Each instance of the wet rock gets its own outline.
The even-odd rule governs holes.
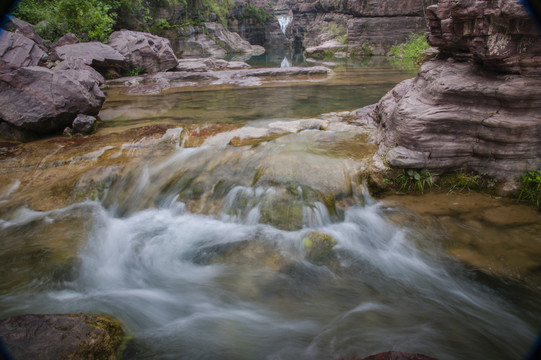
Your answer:
[[[47,48],[44,43],[43,39],[35,32],[33,25],[27,22],[10,15],[7,15],[3,21],[2,26],[5,30],[19,33],[29,39],[35,42],[39,48],[45,52],[47,52]]]
[[[246,69],[251,67],[244,62],[234,61],[230,62],[223,60],[219,59],[205,58],[197,58],[193,59],[183,59],[179,60],[176,70],[178,71],[201,72],[213,71],[226,70],[231,70]]]
[[[168,39],[146,33],[126,30],[123,30],[112,33],[109,39],[109,45],[125,57],[131,69],[141,69],[147,73],[152,73],[170,70],[176,68],[178,61]]]
[[[72,126],[73,130],[77,133],[85,134],[89,134],[95,131],[97,123],[97,119],[93,116],[81,114],[79,114],[73,121]]]
[[[316,232],[310,232],[304,237],[303,241],[303,245],[306,252],[306,259],[311,262],[317,265],[321,265],[328,261],[333,256],[332,249],[337,243],[336,239],[331,236],[327,234]]]
[[[106,97],[99,87],[103,82],[103,77],[92,68],[87,66],[81,61],[63,61],[54,70],[41,67],[27,67],[0,72],[0,119],[20,129],[33,131],[39,133],[49,133],[61,130],[70,125],[78,114],[97,115]]]
[[[0,321],[0,335],[6,347],[15,359],[38,359],[42,360],[79,359],[117,359],[117,352],[123,340],[124,334],[120,324],[114,320],[104,316],[79,314],[75,315],[26,315],[11,317]]]
[[[37,43],[23,35],[22,34],[4,31],[0,37],[0,60],[15,68],[31,66],[37,66],[42,60],[46,58],[47,54],[39,47]]]
[[[324,57],[328,55],[336,55],[337,52],[347,52],[347,45],[339,41],[335,40],[328,40],[322,44],[317,46],[307,48],[305,51],[306,55],[310,56],[319,57]]]
[[[50,55],[51,60],[81,59],[85,64],[93,67],[102,68],[116,67],[117,68],[127,68],[126,58],[110,46],[97,42],[87,42],[85,43],[79,43],[56,46]],[[66,41],[70,41],[68,38]]]
[[[425,355],[419,354],[415,354],[405,353],[394,351],[390,351],[386,352],[380,353],[372,355],[360,360],[436,360],[436,359]]]

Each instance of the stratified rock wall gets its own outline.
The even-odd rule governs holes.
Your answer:
[[[382,98],[371,115],[377,121],[380,151],[391,166],[402,168],[426,168],[439,172],[463,169],[476,171],[509,180],[515,179],[525,172],[541,168],[541,33],[535,30],[535,24],[515,0],[441,0],[439,4],[428,7],[427,16],[430,22],[429,42],[440,50],[440,58],[424,64],[416,78],[401,83]]]
[[[291,9],[293,20],[291,27],[291,35],[294,39],[296,46],[306,48],[317,46],[335,37],[347,44],[349,52],[353,54],[362,54],[383,55],[396,43],[402,43],[410,33],[421,33],[426,31],[425,8],[436,2],[432,0],[362,0],[356,1],[338,0],[310,0],[292,1],[281,1],[279,6]]]

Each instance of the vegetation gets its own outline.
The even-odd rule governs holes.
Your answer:
[[[337,23],[331,23],[326,27],[324,28],[324,32],[326,32],[331,39],[335,39],[342,43],[347,43],[347,30],[344,26],[340,25],[335,24]]]
[[[389,56],[400,58],[404,58],[413,59],[417,60],[423,51],[429,48],[428,43],[424,34],[419,34],[411,33],[408,37],[405,43],[400,44],[396,44],[392,47],[388,53]]]
[[[15,16],[36,25],[36,32],[45,39],[54,41],[68,32],[75,34],[83,41],[97,40],[105,42],[114,28],[120,16],[131,16],[140,18],[142,23],[150,32],[160,32],[186,24],[170,24],[167,19],[160,19],[154,20],[150,15],[153,7],[183,3],[186,7],[186,23],[201,23],[203,18],[208,18],[209,14],[214,13],[218,21],[225,25],[226,17],[234,6],[234,0],[161,0],[154,2],[145,2],[141,0],[21,0],[13,12]],[[260,17],[264,15],[257,13]]]
[[[519,198],[521,200],[527,201],[529,203],[537,207],[539,211],[541,208],[541,170],[529,172],[521,178]]]
[[[419,172],[415,170],[411,169],[406,169],[396,178],[399,183],[402,191],[417,191],[423,194],[426,188],[431,188],[434,186],[434,182],[433,175],[426,169]]]
[[[274,17],[273,15],[267,12],[264,8],[260,8],[255,6],[250,3],[249,2],[244,9],[244,17],[247,18],[251,18],[256,19],[257,22],[261,24],[266,24],[270,22]]]

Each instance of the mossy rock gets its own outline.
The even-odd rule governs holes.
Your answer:
[[[285,230],[292,231],[301,229],[303,226],[303,206],[302,202],[292,201],[286,198],[282,199],[271,198],[263,202],[260,209],[261,216],[260,221],[261,223],[268,224],[280,229]]]
[[[0,333],[5,345],[13,357],[17,359],[97,359],[115,360],[122,357],[123,345],[127,339],[120,323],[114,319],[101,315],[73,314],[63,314],[61,315],[24,315],[3,319],[0,323]]]
[[[323,233],[313,231],[309,233],[305,236],[303,240],[303,244],[306,254],[306,259],[312,263],[318,265],[322,265],[334,258],[334,254],[332,251],[333,247],[337,244],[337,240],[330,235]]]

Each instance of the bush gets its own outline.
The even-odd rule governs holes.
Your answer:
[[[539,170],[534,172],[530,172],[522,177],[521,179],[519,199],[524,200],[533,205],[539,210],[541,209],[541,170]]]
[[[54,41],[66,33],[70,32],[75,34],[83,40],[93,40],[106,41],[109,35],[112,31],[115,23],[116,13],[112,12],[112,5],[108,4],[104,1],[94,0],[67,0],[53,1],[21,0],[13,13],[17,17],[34,24],[46,22],[35,28],[39,35],[48,40]],[[121,3],[114,2],[116,5]]]
[[[421,53],[425,50],[429,48],[428,43],[424,34],[419,34],[411,33],[408,37],[405,43],[400,44],[396,44],[392,47],[387,55],[399,58],[403,58],[418,59]]]

